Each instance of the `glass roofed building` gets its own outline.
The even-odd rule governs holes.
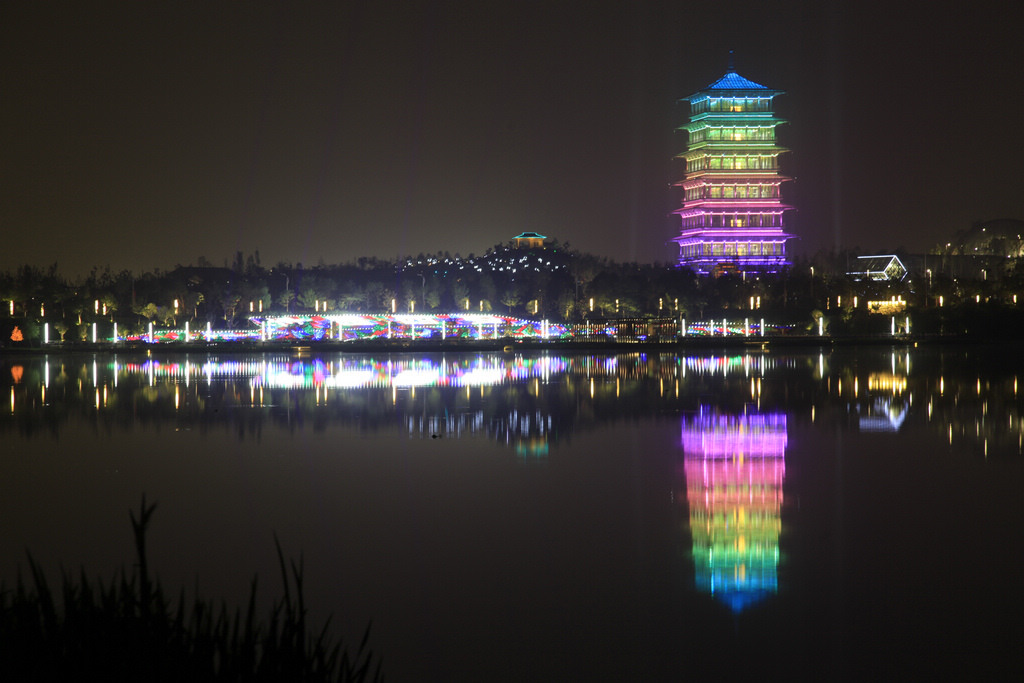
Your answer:
[[[846,274],[856,280],[899,281],[906,277],[908,270],[895,254],[883,255],[859,256],[856,261],[856,269]]]
[[[784,213],[792,208],[781,201],[780,186],[788,179],[779,172],[778,159],[786,150],[776,144],[775,128],[785,121],[773,114],[773,98],[783,93],[741,77],[730,65],[728,72],[715,82],[683,100],[690,104],[690,121],[679,129],[688,132],[688,149],[678,157],[685,161],[685,179],[675,184],[683,190],[682,206],[674,212],[681,219],[681,232],[674,240],[679,246],[679,264],[704,274],[717,270],[751,272],[776,272],[789,264],[785,243],[794,236],[786,232]]]

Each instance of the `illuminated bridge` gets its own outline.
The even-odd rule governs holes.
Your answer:
[[[209,323],[205,329],[186,326],[182,329],[155,329],[151,323],[145,334],[117,338],[113,340],[150,342],[227,341],[344,341],[379,339],[430,339],[435,340],[458,339],[496,339],[503,338],[526,339],[561,339],[570,336],[567,326],[542,320],[530,320],[490,314],[444,314],[438,315],[408,314],[372,315],[342,313],[334,314],[267,316],[254,316],[249,319],[255,327],[243,330],[214,330]]]
[[[534,320],[489,314],[394,314],[372,315],[340,313],[250,317],[252,328],[231,330],[213,329],[209,322],[204,328],[187,325],[177,329],[158,329],[150,322],[146,333],[118,336],[115,325],[112,337],[105,337],[111,342],[167,343],[240,341],[245,342],[302,342],[384,340],[473,340],[524,339],[557,341],[613,339],[621,341],[647,340],[649,335],[637,333],[636,320],[598,319],[576,324],[555,323],[547,320]],[[688,336],[695,337],[739,336],[751,337],[773,335],[791,331],[792,325],[765,324],[764,319],[747,319],[699,321],[667,318],[650,320],[646,326],[660,328],[654,338],[664,341]]]

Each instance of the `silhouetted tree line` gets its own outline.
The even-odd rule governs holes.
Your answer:
[[[913,272],[901,282],[857,282],[845,275],[855,251],[825,252],[798,261],[781,273],[756,277],[731,274],[700,276],[671,264],[622,263],[583,253],[555,241],[541,248],[518,247],[511,243],[496,245],[481,255],[442,252],[392,259],[361,257],[346,264],[307,266],[283,263],[265,268],[257,250],[248,256],[239,251],[221,267],[200,256],[196,265],[179,265],[171,270],[136,273],[95,268],[86,277],[64,278],[55,264],[47,267],[28,265],[0,274],[0,334],[5,342],[16,324],[26,340],[40,340],[42,323],[49,322],[52,340],[86,340],[92,325],[118,323],[121,334],[140,333],[152,322],[158,327],[207,326],[222,329],[245,327],[251,315],[328,312],[381,313],[482,311],[563,321],[624,317],[685,317],[693,321],[724,317],[765,317],[777,322],[793,321],[810,329],[818,317],[825,316],[834,330],[855,329],[867,312],[854,309],[855,302],[903,297],[911,308],[933,308],[941,295],[945,306],[996,301],[1008,304],[1017,291],[1024,295],[1024,268],[1011,263],[1000,276],[968,281],[954,279],[939,272]]]

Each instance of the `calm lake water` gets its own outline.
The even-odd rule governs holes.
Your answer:
[[[1021,673],[1024,454],[1021,423],[1024,362],[1014,347],[899,346],[828,350],[726,350],[693,354],[330,354],[309,356],[198,354],[1,356],[0,381],[0,575],[9,585],[25,562],[25,549],[56,574],[60,566],[106,577],[133,560],[128,514],[143,494],[159,503],[150,534],[151,562],[166,586],[243,605],[254,573],[267,600],[281,594],[274,534],[290,557],[302,557],[314,623],[333,613],[336,632],[356,640],[372,619],[371,641],[391,681],[808,679],[1001,677]]]

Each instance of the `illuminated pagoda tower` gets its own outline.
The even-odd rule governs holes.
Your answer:
[[[722,601],[736,613],[778,591],[777,574],[787,439],[786,415],[782,413],[750,413],[730,415],[702,409],[699,414],[683,421],[682,442],[696,587]]]
[[[731,55],[729,70],[721,78],[684,100],[690,103],[690,121],[679,129],[688,132],[688,148],[678,157],[686,161],[685,179],[675,184],[683,189],[682,207],[674,212],[681,218],[681,233],[674,239],[679,245],[679,264],[702,274],[711,273],[715,268],[745,272],[775,272],[790,264],[786,255],[786,242],[795,236],[785,232],[784,212],[792,208],[781,202],[780,185],[789,179],[779,174],[778,159],[786,150],[776,144],[775,128],[786,121],[773,115],[773,98],[783,93],[743,78],[732,68]]]

